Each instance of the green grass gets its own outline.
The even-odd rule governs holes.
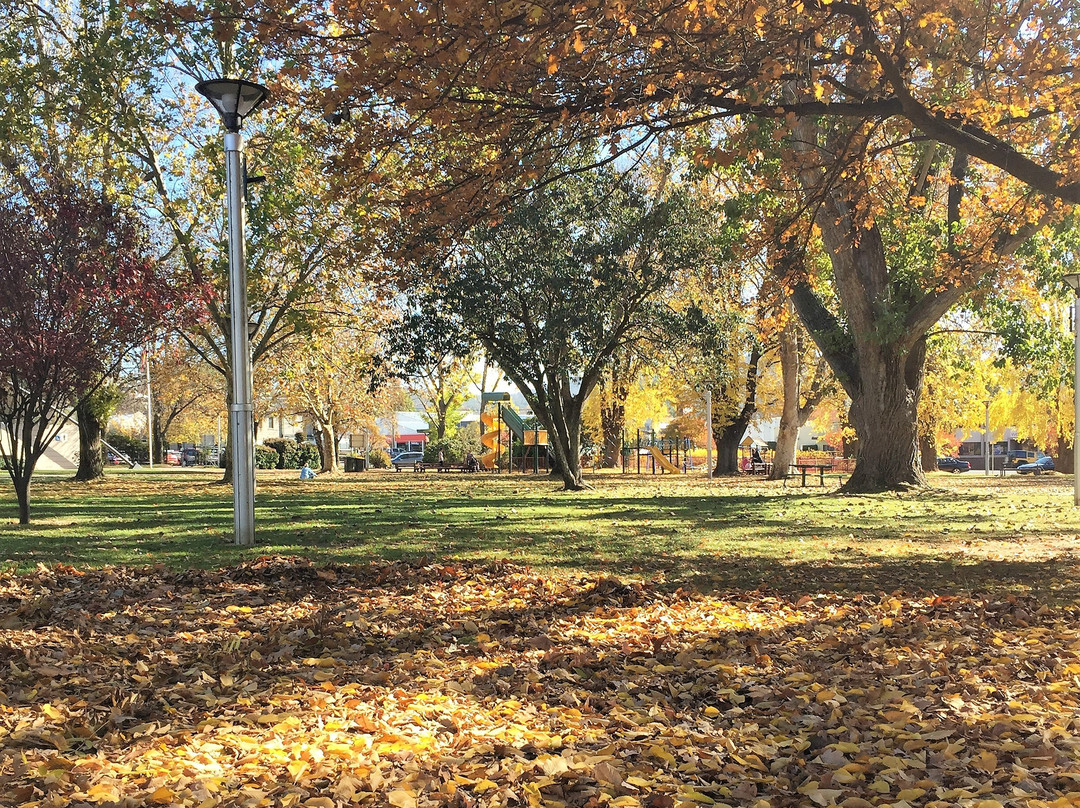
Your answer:
[[[718,481],[710,487],[703,478],[597,475],[589,492],[568,494],[547,478],[369,472],[300,484],[293,472],[260,472],[256,513],[260,546],[242,550],[231,545],[231,488],[218,484],[216,471],[169,470],[150,472],[112,471],[103,483],[75,484],[58,475],[40,474],[32,488],[32,525],[17,526],[12,489],[0,490],[0,559],[21,570],[60,563],[83,567],[164,563],[169,568],[226,566],[262,554],[299,555],[322,561],[363,562],[375,559],[512,559],[551,572],[606,572],[623,577],[649,577],[673,587],[760,589],[789,593],[829,590],[1029,591],[1059,600],[1080,596],[1073,553],[1080,527],[1080,515],[1072,508],[1071,477],[1011,478],[934,475],[933,489],[910,494],[849,497],[761,481]]]

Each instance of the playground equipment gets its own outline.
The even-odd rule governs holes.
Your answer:
[[[671,473],[677,474],[681,473],[678,467],[677,467],[668,460],[657,446],[650,446],[649,449],[650,453],[657,463],[659,463],[662,468]]]
[[[624,431],[621,456],[623,473],[629,472],[630,456],[636,457],[636,473],[642,474],[642,458],[646,458],[645,473],[667,473],[680,474],[691,468],[691,450],[695,448],[690,438],[658,438],[655,432],[638,429],[633,444]]]
[[[510,471],[514,464],[514,441],[521,447],[521,470],[525,472],[529,460],[531,459],[534,473],[538,473],[540,469],[541,448],[544,449],[544,469],[548,468],[547,455],[548,436],[546,430],[528,426],[516,412],[504,404],[510,401],[509,393],[484,393],[482,397],[482,406],[492,402],[498,404],[494,412],[485,411],[481,416],[481,423],[484,429],[481,435],[481,443],[488,451],[480,456],[479,461],[484,468],[491,470],[495,469],[505,447],[510,450]]]
[[[491,470],[495,468],[497,460],[501,453],[502,434],[501,419],[498,428],[496,425],[497,411],[502,409],[502,403],[511,401],[509,393],[482,393],[482,406],[485,410],[481,415],[480,420],[484,430],[480,437],[481,443],[488,451],[481,455],[479,460],[483,468]],[[485,406],[489,403],[497,403],[496,412],[487,411]]]

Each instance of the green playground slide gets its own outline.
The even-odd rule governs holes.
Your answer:
[[[507,407],[501,407],[501,415],[504,425],[508,427],[518,439],[520,441],[524,442],[524,435],[527,430],[525,423],[518,413]]]

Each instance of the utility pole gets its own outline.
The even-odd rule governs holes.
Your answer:
[[[144,343],[144,353],[146,384],[147,410],[147,434],[148,456],[148,465],[149,469],[153,470],[153,450],[152,413],[151,382],[150,367],[150,357],[148,345]]]

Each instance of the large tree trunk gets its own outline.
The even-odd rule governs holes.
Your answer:
[[[738,451],[742,440],[756,411],[756,398],[760,361],[762,357],[762,347],[756,341],[751,350],[745,376],[745,392],[742,405],[735,417],[730,420],[724,420],[724,415],[714,409],[712,430],[717,450],[717,460],[713,475],[731,475],[739,473]]]
[[[927,472],[936,470],[937,466],[937,445],[935,436],[931,434],[924,434],[919,437],[919,441],[921,464],[922,471]]]
[[[1057,442],[1055,462],[1056,470],[1063,473],[1075,473],[1075,457],[1074,448],[1065,436],[1059,436]]]
[[[86,399],[77,406],[75,411],[79,435],[79,463],[74,479],[78,481],[89,481],[104,477],[104,467],[101,442],[102,424],[90,401]]]
[[[621,461],[622,440],[625,423],[625,406],[623,401],[615,400],[605,403],[600,409],[603,443],[602,467],[607,468],[617,467]]]
[[[321,462],[320,473],[334,473],[338,470],[335,460],[335,447],[336,441],[333,426],[332,424],[318,424],[316,433]]]
[[[159,425],[163,424],[160,418],[155,417],[154,427],[152,431],[154,444],[153,450],[154,456],[154,462],[159,465],[166,465],[168,445],[167,431]]]
[[[890,345],[879,345],[878,351],[864,350],[859,359],[861,390],[852,399],[849,417],[859,439],[859,451],[852,476],[842,488],[845,493],[860,493],[893,490],[926,484],[918,459],[917,412],[925,360],[925,340],[920,340],[908,355],[897,356]]]
[[[18,521],[20,525],[25,525],[30,523],[29,493],[31,473],[27,473],[23,475],[12,476],[13,483],[16,493],[18,505]]]
[[[547,389],[532,402],[534,412],[544,426],[548,434],[549,449],[556,456],[552,473],[562,479],[565,490],[583,490],[587,487],[583,480],[581,464],[581,414],[584,397],[580,392],[576,397],[570,394],[568,380],[549,379]]]
[[[780,335],[779,347],[783,392],[782,410],[773,459],[773,465],[769,478],[775,480],[784,478],[792,464],[795,462],[798,433],[802,425],[800,417],[800,369],[801,361],[798,341],[793,331],[793,324],[789,324]]]
[[[584,483],[580,459],[580,414],[561,413],[554,419],[555,423],[547,424],[549,444],[555,455],[556,462],[554,471],[563,480],[564,490],[583,490],[587,487]]]
[[[740,419],[714,431],[714,437],[717,449],[717,460],[713,475],[733,475],[739,473],[738,451],[743,437],[748,426],[749,419]]]

